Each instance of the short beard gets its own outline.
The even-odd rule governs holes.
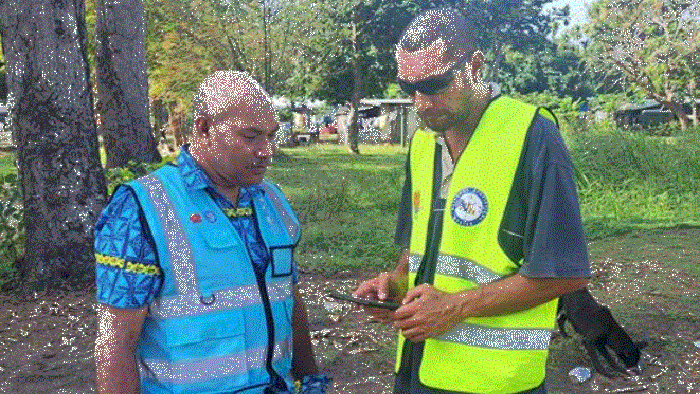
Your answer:
[[[430,127],[426,122],[426,126],[430,128],[430,130],[439,134],[444,134],[447,130],[454,129],[458,129],[464,126],[467,122],[469,115],[472,113],[464,103],[463,110],[455,113],[447,117],[445,121],[440,126],[442,127],[434,128]]]

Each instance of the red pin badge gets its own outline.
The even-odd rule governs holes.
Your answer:
[[[190,217],[190,221],[194,223],[200,223],[202,220],[201,216],[197,213],[193,213]]]

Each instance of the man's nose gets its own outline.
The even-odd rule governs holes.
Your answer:
[[[269,157],[273,156],[275,148],[275,143],[274,138],[268,138],[265,138],[265,140],[260,148],[258,152],[261,157]]]
[[[416,91],[413,97],[413,104],[416,111],[420,113],[432,107],[432,101],[430,96],[422,93],[418,91]]]

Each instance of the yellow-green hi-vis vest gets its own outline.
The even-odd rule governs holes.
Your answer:
[[[451,293],[466,291],[517,273],[521,262],[510,260],[498,244],[498,232],[524,144],[526,133],[538,111],[536,107],[502,96],[491,102],[455,167],[447,194],[444,213],[441,239],[432,284],[437,289]],[[426,340],[419,370],[419,381],[427,387],[458,392],[504,394],[515,393],[535,388],[543,382],[551,332],[554,328],[558,300],[553,300],[529,310],[501,316],[468,318],[446,333]],[[412,187],[412,226],[409,265],[409,287],[414,287],[416,274],[427,249],[428,225],[432,209],[433,177],[436,133],[419,130],[414,135],[410,149],[410,172]],[[398,373],[405,338],[399,333],[396,369]],[[541,109],[541,115],[553,120],[553,114]]]

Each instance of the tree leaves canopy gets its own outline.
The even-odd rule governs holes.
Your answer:
[[[631,87],[645,97],[666,103],[671,107],[678,107],[684,98],[696,96],[695,83],[700,74],[700,2],[685,0],[602,0],[592,5],[590,16],[592,20],[585,31],[591,38],[588,60],[597,73],[607,74],[617,71]],[[679,117],[683,117],[682,108],[671,108]],[[687,119],[681,119],[681,124],[687,123]]]

